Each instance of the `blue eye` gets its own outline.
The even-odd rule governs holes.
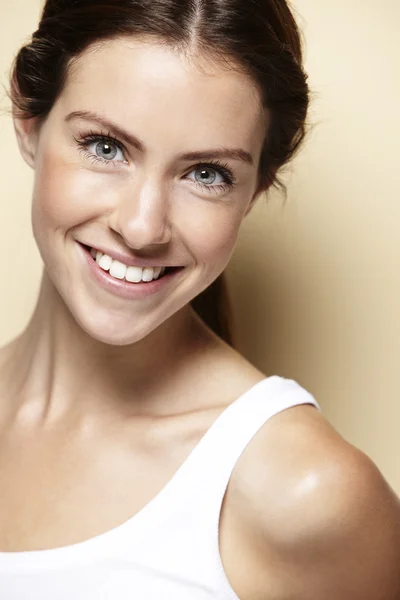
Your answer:
[[[88,148],[93,144],[95,144],[95,150],[93,154],[108,161],[114,159],[117,155],[119,151],[122,155],[122,159],[124,158],[122,151],[114,142],[102,141],[93,142],[88,144]]]
[[[200,173],[200,177],[195,176],[195,180],[194,183],[202,188],[207,190],[210,192],[217,192],[231,189],[235,184],[235,178],[232,173],[228,168],[228,165],[224,165],[216,160],[205,164],[199,165],[189,173]],[[220,181],[217,180],[219,176]]]
[[[199,178],[196,177],[196,181],[199,183],[213,185],[218,177],[222,178],[221,179],[221,183],[225,181],[224,177],[214,169],[207,167],[199,167],[191,172],[197,173],[201,173]]]
[[[115,164],[119,162],[126,162],[122,146],[116,139],[111,136],[107,136],[92,133],[88,135],[83,136],[79,139],[74,138],[81,150],[84,151],[85,156],[94,162],[111,163]],[[89,148],[94,145],[94,150],[90,152]],[[117,161],[113,160],[120,153]]]

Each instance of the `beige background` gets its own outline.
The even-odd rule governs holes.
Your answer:
[[[276,192],[261,202],[246,220],[228,272],[238,327],[240,351],[267,374],[275,373],[295,379],[317,398],[327,418],[346,439],[370,456],[396,491],[400,494],[400,309],[400,184],[399,177],[400,101],[398,24],[400,20],[399,0],[383,0],[379,3],[362,0],[295,0],[294,4],[305,39],[306,65],[315,96],[310,117],[315,125],[302,152],[285,174],[290,189],[287,204]],[[10,118],[0,117],[2,192],[0,206],[1,231],[0,248],[0,345],[19,332],[25,325],[34,306],[42,267],[30,230],[30,200],[33,176],[19,155]],[[41,5],[40,0],[14,0],[11,6],[0,0],[0,79],[6,85],[8,70],[17,48],[36,27]],[[3,97],[2,108],[9,106]]]

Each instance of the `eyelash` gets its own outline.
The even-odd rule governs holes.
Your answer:
[[[108,165],[111,163],[116,167],[119,161],[107,160],[100,157],[88,151],[89,144],[96,142],[103,142],[108,143],[110,142],[119,148],[123,153],[125,150],[124,146],[110,133],[96,133],[92,131],[85,134],[79,134],[79,140],[73,136],[79,148],[86,157],[94,163],[99,163]],[[192,182],[201,188],[206,190],[210,193],[217,193],[221,191],[227,191],[233,188],[236,183],[236,179],[226,163],[222,163],[217,159],[213,159],[206,163],[201,163],[193,168],[190,172],[202,168],[210,168],[220,174],[225,180],[225,184],[209,185],[195,181]]]

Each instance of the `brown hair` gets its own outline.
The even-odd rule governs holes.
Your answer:
[[[96,42],[125,35],[153,36],[159,42],[181,50],[195,48],[199,52],[238,67],[251,76],[261,92],[264,105],[270,111],[270,121],[259,165],[259,193],[273,186],[286,190],[276,171],[292,158],[305,137],[305,124],[309,102],[309,91],[306,74],[303,69],[300,32],[286,0],[46,0],[38,27],[30,41],[20,49],[12,65],[10,94],[15,115],[23,118],[38,117],[38,125],[44,121],[63,89],[71,60],[78,57],[88,46]],[[214,331],[229,343],[234,345],[231,314],[224,273],[191,303],[195,310]]]

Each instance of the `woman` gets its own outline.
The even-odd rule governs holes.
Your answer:
[[[45,266],[37,307],[25,331],[1,351],[0,466],[0,587],[2,600],[176,599],[309,600],[397,600],[400,596],[400,512],[398,500],[373,463],[344,439],[326,422],[315,399],[295,381],[260,372],[231,347],[221,302],[223,272],[232,253],[241,223],[263,191],[278,183],[277,173],[303,141],[308,103],[307,78],[303,70],[299,32],[285,0],[244,1],[108,0],[47,0],[38,30],[14,60],[11,82],[14,124],[21,154],[35,172],[32,211],[33,232]]]

